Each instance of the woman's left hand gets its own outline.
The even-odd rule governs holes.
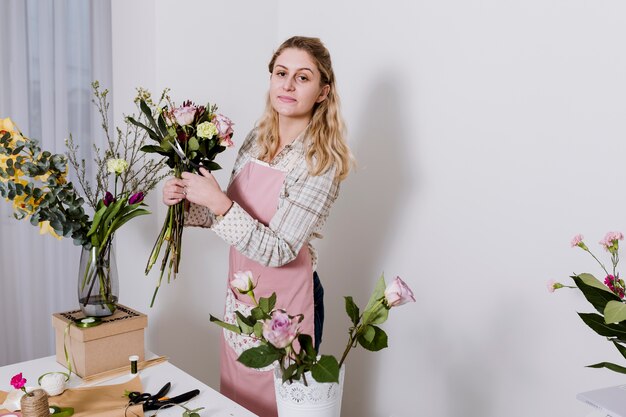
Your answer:
[[[200,175],[187,172],[182,172],[182,179],[185,186],[186,199],[193,203],[205,206],[212,212],[217,215],[222,215],[226,213],[233,203],[221,189],[218,183],[212,174],[206,169],[201,167],[199,171]]]

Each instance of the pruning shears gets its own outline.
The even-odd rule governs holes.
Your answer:
[[[185,154],[177,139],[178,138],[174,138],[173,143],[173,148],[175,152],[179,157],[184,164],[190,166],[195,169],[198,170],[203,166],[201,165],[191,161]]]

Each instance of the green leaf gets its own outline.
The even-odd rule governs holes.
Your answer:
[[[297,364],[293,364],[289,365],[285,370],[282,375],[282,381],[283,383],[288,380],[292,378],[297,370]]]
[[[210,321],[216,323],[217,325],[222,327],[228,330],[238,334],[242,334],[240,328],[232,324],[227,323],[211,315],[210,316]]]
[[[88,237],[94,234],[99,226],[105,211],[106,211],[107,207],[103,205],[102,206],[94,215],[93,223],[91,228],[87,234]]]
[[[309,357],[315,359],[317,354],[313,345],[313,340],[311,336],[307,334],[299,334],[298,337],[298,341],[300,345],[301,349],[303,349]]]
[[[363,324],[380,324],[385,322],[388,318],[389,309],[381,301],[378,305],[377,303],[374,308],[366,310],[363,314]]]
[[[237,360],[246,366],[258,369],[269,365],[280,358],[280,352],[272,346],[268,344],[264,344],[257,347],[248,349],[241,354]]]
[[[191,151],[197,151],[199,148],[199,143],[196,137],[194,136],[189,139],[187,143],[187,149]]]
[[[259,300],[259,306],[263,312],[269,315],[270,312],[274,309],[276,302],[276,293],[274,292],[269,298],[263,297],[262,296]]]
[[[377,324],[381,323],[387,319],[387,315],[381,311],[380,306],[383,304],[379,301],[385,296],[385,276],[381,275],[367,304],[363,313],[363,324]]]
[[[259,321],[260,322],[255,323],[254,328],[254,334],[257,338],[261,338],[262,337],[263,327],[263,323]]]
[[[623,367],[612,363],[606,362],[602,362],[600,363],[595,364],[586,366],[592,368],[607,368],[615,372],[626,374],[626,367]]]
[[[152,111],[144,100],[140,100],[140,108],[146,117],[146,118],[150,123],[151,127],[153,128],[155,132],[159,132],[159,128],[156,123],[153,117],[152,112]]]
[[[608,323],[617,323],[626,320],[626,304],[621,301],[609,301],[606,305],[604,310],[605,322]]]
[[[614,340],[612,341],[615,346],[623,357],[626,358],[626,347],[623,346],[619,343]]]
[[[346,311],[352,322],[355,326],[358,324],[359,320],[360,312],[358,307],[354,302],[352,297],[350,296],[346,296],[345,299],[345,307]]]
[[[262,320],[266,318],[267,318],[267,314],[263,311],[261,307],[256,307],[251,310],[251,316],[255,321]]]
[[[578,313],[579,317],[593,330],[597,333],[602,336],[609,337],[616,337],[622,340],[626,340],[626,325],[622,324],[607,324],[602,316],[594,313]]]
[[[587,273],[583,273],[578,275],[578,276],[582,281],[584,283],[589,286],[592,286],[601,289],[610,293],[612,293],[608,287],[603,283],[597,279],[591,274]]]
[[[376,326],[369,326],[374,329],[375,333],[371,341],[368,340],[361,336],[358,337],[358,342],[366,349],[372,351],[378,351],[388,347],[388,339],[386,333],[380,328]]]
[[[254,324],[248,324],[247,321],[248,321],[239,311],[235,311],[237,316],[236,318],[237,322],[243,333],[248,335],[253,333],[254,329]]]
[[[130,123],[143,129],[147,132],[150,138],[156,141],[160,141],[160,136],[153,130],[149,128],[149,127],[129,116],[127,119]]]
[[[241,328],[241,329],[244,333],[248,334],[252,333],[254,325],[255,325],[256,321],[251,317],[247,317],[243,315],[240,311],[235,311],[235,313],[237,317],[237,322]]]
[[[319,361],[316,362],[311,368],[311,374],[316,381],[322,383],[339,382],[339,365],[337,360],[335,357],[328,355],[322,355]]]
[[[599,288],[595,285],[586,284],[581,277],[577,276],[573,276],[572,278],[585,297],[594,307],[599,313],[603,314],[606,304],[610,301],[620,301],[620,298],[611,292],[603,289]]]

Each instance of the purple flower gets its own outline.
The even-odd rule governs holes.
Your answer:
[[[113,195],[108,191],[107,191],[103,200],[104,205],[108,207],[110,204],[115,202],[116,201]]]
[[[625,298],[624,281],[614,276],[609,274],[605,278],[604,282],[610,290],[620,298]]]
[[[289,346],[296,337],[298,332],[298,322],[290,318],[287,313],[281,310],[275,310],[271,316],[271,320],[264,322],[263,329],[263,335],[265,339],[275,347],[279,349]]]
[[[143,201],[144,197],[144,193],[142,192],[138,192],[134,194],[129,198],[129,204],[132,205],[137,204]]]

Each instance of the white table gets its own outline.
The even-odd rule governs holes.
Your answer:
[[[164,362],[139,371],[144,392],[155,393],[168,382],[172,384],[169,395],[174,396],[196,389],[200,389],[200,394],[185,404],[189,408],[205,407],[198,413],[202,416],[221,417],[257,417],[254,414],[168,362]],[[13,388],[8,384],[12,376],[21,372],[28,381],[29,386],[43,373],[56,371],[67,372],[66,368],[57,363],[54,355],[42,358],[0,367],[0,389],[7,391]],[[180,417],[184,410],[180,407],[175,406],[158,412],[158,417]],[[123,383],[135,376],[129,374],[106,381],[101,382],[95,385],[109,385]],[[80,386],[83,380],[73,373],[68,384],[70,388]],[[157,356],[150,352],[146,352],[146,360]],[[154,411],[147,411],[146,416],[154,415]]]

